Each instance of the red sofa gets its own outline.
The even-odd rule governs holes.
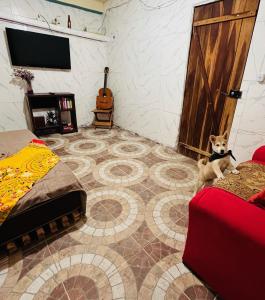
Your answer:
[[[184,264],[224,300],[261,300],[265,299],[265,210],[247,202],[232,194],[222,190],[210,187],[202,190],[192,199],[189,205],[189,223],[188,232],[183,259]],[[254,152],[252,160],[265,165],[265,145]]]

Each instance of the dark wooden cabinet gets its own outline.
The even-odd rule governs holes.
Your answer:
[[[74,94],[70,93],[39,93],[35,94],[27,94],[27,99],[30,117],[31,119],[32,131],[38,136],[45,135],[53,133],[60,133],[62,134],[76,132],[78,131],[76,116],[75,103],[75,98]]]

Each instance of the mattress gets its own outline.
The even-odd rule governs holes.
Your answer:
[[[21,198],[13,209],[8,219],[23,213],[30,208],[43,204],[43,203],[52,199],[58,199],[58,201],[62,201],[62,206],[64,200],[63,196],[73,192],[79,192],[78,194],[82,202],[85,203],[86,199],[86,193],[78,180],[67,165],[60,161],[57,165],[47,173],[47,175],[34,184],[33,188],[25,196]],[[36,138],[29,130],[19,130],[15,131],[0,132],[0,154],[4,157],[12,155],[28,144],[34,138]]]

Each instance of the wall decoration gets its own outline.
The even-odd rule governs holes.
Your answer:
[[[50,126],[56,125],[58,123],[56,113],[55,111],[48,111],[46,115],[46,124]]]
[[[25,69],[21,68],[19,69],[14,69],[13,74],[13,75],[15,78],[19,78],[24,81],[26,82],[27,86],[26,86],[28,95],[29,94],[33,94],[32,84],[31,83],[34,78],[34,77],[33,73]]]

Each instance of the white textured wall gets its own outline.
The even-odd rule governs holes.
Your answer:
[[[32,70],[35,76],[33,83],[34,92],[73,92],[76,97],[76,104],[78,125],[91,122],[93,116],[89,111],[94,108],[96,96],[98,89],[103,84],[103,70],[107,63],[106,52],[106,43],[75,37],[70,37],[70,43],[71,61],[72,67],[71,71],[46,70],[36,69]],[[23,109],[24,101],[24,90],[10,83],[11,79],[12,70],[9,58],[4,32],[4,27],[11,27],[19,29],[27,29],[31,31],[37,31],[30,27],[20,26],[15,26],[8,23],[0,22],[0,123],[0,131],[26,128],[26,122]],[[102,20],[102,16],[82,11],[78,9],[67,7],[42,0],[0,0],[0,13],[10,15],[29,18],[36,18],[39,12],[50,21],[58,15],[63,17],[66,24],[67,14],[71,14],[72,28],[81,30],[85,25],[92,31],[97,29],[100,25]],[[47,34],[47,31],[39,31]]]
[[[109,35],[115,35],[115,39],[108,43],[108,58],[111,71],[110,82],[115,95],[115,122],[120,126],[167,145],[174,146],[176,142],[181,111],[188,53],[193,10],[192,1],[180,0],[173,6],[158,10],[145,10],[138,0],[134,0],[127,5],[111,11],[107,18],[106,27]],[[149,4],[154,5],[165,1],[157,1],[145,0]],[[116,5],[118,1],[107,1],[108,6]]]
[[[177,140],[180,116],[182,107],[189,46],[193,11],[194,5],[211,1],[185,0],[178,0],[173,6],[158,10],[145,10],[138,0],[133,0],[127,5],[111,11],[108,15],[106,25],[109,35],[115,35],[115,39],[108,44],[108,58],[111,71],[110,82],[115,95],[116,110],[115,115],[115,121],[120,126],[167,145],[174,146]],[[265,143],[265,85],[255,82],[257,73],[265,73],[265,45],[264,41],[265,23],[265,0],[261,0],[259,13],[242,86],[244,93],[243,99],[239,101],[234,122],[231,138],[231,145],[240,161],[249,159],[251,152],[258,146]],[[153,5],[165,2],[164,0],[144,0],[148,4]],[[122,1],[107,1],[108,7],[115,5]]]

